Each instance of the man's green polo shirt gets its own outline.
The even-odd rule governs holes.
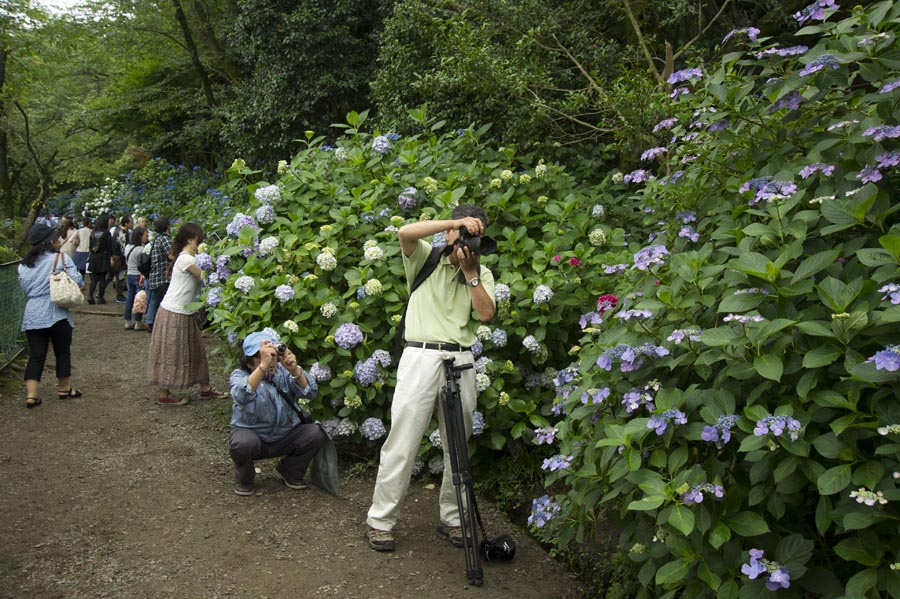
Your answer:
[[[473,307],[470,294],[472,290],[469,286],[460,284],[457,277],[460,268],[451,264],[449,257],[443,256],[435,270],[410,297],[405,326],[405,340],[411,341],[455,343],[468,348],[477,341],[471,324]],[[403,256],[408,290],[430,254],[433,246],[420,239],[411,257]],[[482,264],[480,280],[492,302],[494,302],[494,279],[490,270]]]

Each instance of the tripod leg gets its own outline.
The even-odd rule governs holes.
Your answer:
[[[481,586],[483,582],[483,572],[481,568],[474,514],[472,509],[474,494],[470,472],[465,428],[462,412],[459,390],[451,365],[447,365],[448,377],[442,404],[452,471],[452,479],[455,487],[463,537],[463,547],[465,552],[468,581],[475,586]]]

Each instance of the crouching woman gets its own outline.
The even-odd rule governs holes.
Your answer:
[[[252,496],[255,473],[254,460],[284,456],[274,468],[274,475],[283,481],[286,486],[293,489],[305,489],[304,476],[313,458],[325,441],[325,432],[316,424],[305,424],[297,404],[299,398],[315,399],[318,389],[314,377],[300,368],[293,353],[285,347],[283,353],[277,352],[276,339],[267,332],[256,332],[247,336],[243,343],[243,355],[240,368],[233,371],[230,376],[231,396],[233,401],[230,440],[230,455],[235,464],[235,494]]]

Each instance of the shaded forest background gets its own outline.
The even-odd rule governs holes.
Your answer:
[[[66,14],[50,13],[29,0],[7,0],[0,9],[0,217],[13,218],[64,203],[61,198],[143,165],[150,157],[206,171],[222,171],[238,156],[262,171],[274,171],[277,161],[289,158],[309,130],[332,137],[342,134],[330,124],[344,121],[349,110],[367,110],[381,131],[402,133],[416,126],[408,111],[427,104],[429,114],[457,127],[490,123],[493,142],[523,148],[542,144],[548,156],[584,176],[606,165],[628,166],[653,139],[652,126],[665,116],[669,89],[665,81],[671,69],[700,64],[725,50],[719,47],[727,31],[752,25],[775,37],[792,28],[790,15],[804,6],[803,0],[539,0],[93,0]]]

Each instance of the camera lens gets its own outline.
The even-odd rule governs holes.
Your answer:
[[[285,354],[287,350],[287,346],[283,343],[279,343],[276,347],[276,350],[277,354],[281,355]]]

